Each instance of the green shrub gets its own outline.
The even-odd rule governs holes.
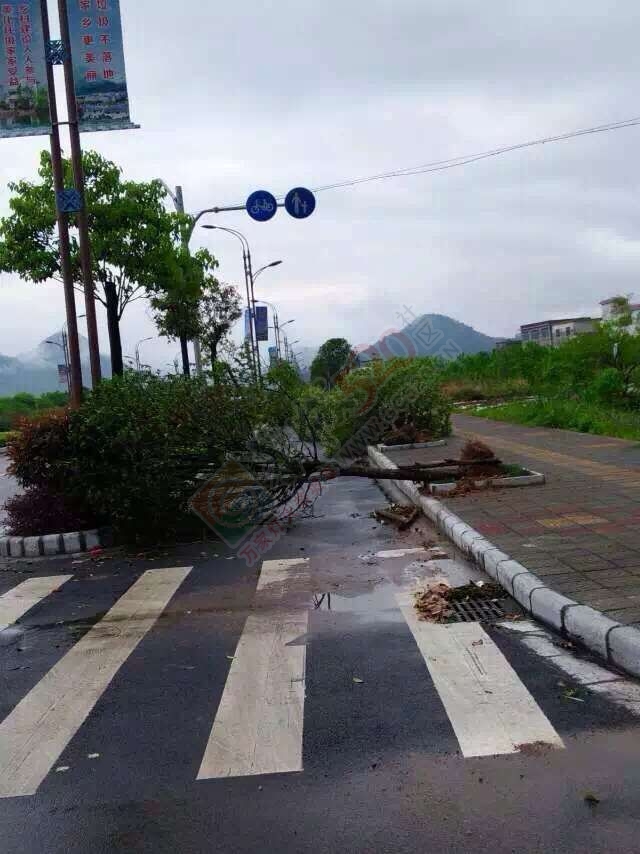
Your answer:
[[[62,491],[67,478],[66,463],[70,456],[69,443],[69,412],[65,409],[59,409],[28,417],[21,417],[17,423],[18,430],[7,435],[7,450],[10,461],[10,472],[24,488],[47,488],[57,492]]]
[[[196,476],[208,469],[214,471],[224,462],[226,453],[241,451],[250,435],[255,413],[250,396],[231,386],[209,386],[202,380],[175,376],[168,378],[130,373],[123,377],[101,383],[71,419],[71,462],[74,472],[73,492],[82,498],[114,527],[116,534],[128,540],[161,536],[177,532],[190,518],[187,503],[197,485]]]
[[[12,535],[17,536],[38,536],[44,534],[93,529],[97,523],[95,518],[87,507],[71,500],[63,494],[52,492],[48,488],[39,487],[11,497],[6,503],[7,524]]]
[[[227,454],[242,450],[251,434],[259,402],[247,392],[231,386],[209,386],[202,380],[174,376],[167,378],[129,372],[125,376],[102,382],[76,411],[51,413],[21,422],[19,435],[8,442],[13,471],[21,484],[63,494],[71,507],[82,506],[97,523],[111,525],[118,539],[129,541],[170,536],[196,520],[190,515],[186,504],[198,484],[197,475],[219,468]]]
[[[418,430],[435,438],[450,434],[450,403],[440,388],[439,369],[432,359],[425,358],[398,358],[387,361],[375,360],[343,377],[338,387],[329,394],[324,434],[328,453],[336,454],[357,436],[366,433],[368,443],[379,441],[393,427],[410,424]]]
[[[623,376],[616,368],[610,367],[599,372],[588,386],[587,395],[589,399],[601,404],[608,406],[620,406],[624,404],[625,394],[626,390]]]

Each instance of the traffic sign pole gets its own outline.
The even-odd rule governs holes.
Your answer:
[[[56,197],[56,214],[59,237],[60,263],[63,285],[67,321],[70,375],[70,404],[73,409],[79,407],[82,399],[82,377],[73,275],[71,261],[68,216],[59,206],[58,200],[64,189],[64,181],[54,74],[50,57],[47,57],[46,68],[51,126],[50,136],[53,180]],[[50,29],[47,4],[47,0],[41,0],[42,25],[45,44],[50,43]]]
[[[61,39],[63,47],[64,57],[63,61],[70,139],[71,157],[75,188],[80,195],[81,204],[76,216],[79,235],[80,261],[83,281],[88,342],[93,389],[101,382],[101,367],[92,263],[88,219],[85,197],[85,180],[82,161],[82,152],[78,120],[68,16],[67,0],[58,0]]]

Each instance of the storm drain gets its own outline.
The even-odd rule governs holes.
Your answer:
[[[452,612],[448,619],[449,622],[495,622],[504,618],[508,613],[512,614],[519,609],[515,602],[508,597],[498,599],[469,599],[449,602],[449,607]]]

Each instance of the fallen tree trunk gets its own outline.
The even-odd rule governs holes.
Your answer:
[[[352,466],[348,467],[340,467],[339,472],[340,476],[346,476],[365,477],[377,480],[407,480],[419,482],[432,482],[448,477],[455,479],[464,476],[467,472],[465,466],[448,466],[435,469],[429,469],[413,466],[394,469],[371,468],[360,466]]]
[[[451,466],[458,466],[465,467],[491,465],[501,465],[501,460],[492,456],[491,458],[482,459],[466,460],[447,459],[426,463],[413,463],[417,468],[426,469],[439,468]]]

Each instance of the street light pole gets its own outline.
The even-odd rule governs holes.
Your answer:
[[[58,194],[64,190],[64,180],[54,73],[51,61],[47,58],[46,69],[51,127],[50,137],[53,183],[56,196],[56,215],[58,227],[61,274],[63,282],[66,315],[68,323],[70,366],[70,404],[72,408],[80,407],[82,396],[82,375],[72,267],[71,262],[68,215],[60,210]],[[47,0],[40,0],[44,42],[48,45],[51,39]]]
[[[62,343],[47,339],[45,343],[60,347],[63,351],[65,366],[67,390],[70,395],[71,389],[69,365],[69,358],[66,333],[63,328],[61,335],[62,335]]]
[[[140,345],[147,341],[153,340],[153,337],[148,337],[143,339],[142,339],[136,344],[135,351],[135,357],[136,369],[138,373],[141,371],[140,352]]]
[[[278,358],[280,358],[279,329],[278,315],[275,306],[265,300],[256,300],[252,292],[252,306],[255,314],[255,306],[256,302],[261,302],[271,307],[274,315],[274,328]],[[257,270],[253,277],[253,282],[266,270],[283,264],[282,260],[277,260],[265,265]]]
[[[80,210],[76,214],[79,237],[80,261],[83,281],[92,385],[95,389],[102,379],[96,310],[89,230],[85,193],[85,182],[75,89],[67,4],[67,0],[58,0],[61,39],[63,47],[64,59],[63,63],[65,82],[72,165],[75,187],[81,198]]]
[[[253,277],[250,248],[246,237],[239,231],[225,227],[210,225],[202,225],[202,227],[209,230],[219,230],[231,234],[241,241],[243,249],[243,260],[247,305],[247,309],[249,312],[249,325],[253,371],[255,378],[262,379],[259,355],[259,350],[257,353],[257,345],[254,339],[254,315],[252,299],[253,295]],[[194,224],[203,214],[211,211],[202,211],[194,220]]]
[[[278,358],[280,358],[280,330],[278,314],[276,307],[272,303],[262,299],[258,299],[254,301],[254,308],[256,303],[261,303],[269,306],[272,310],[273,315],[274,323],[273,327],[275,336],[276,346]]]
[[[284,327],[296,321],[293,319],[291,319],[287,321],[284,324],[280,325],[279,329],[280,333]],[[285,342],[286,340],[286,333],[283,333],[285,338]],[[280,349],[280,359],[281,357],[281,347]]]

